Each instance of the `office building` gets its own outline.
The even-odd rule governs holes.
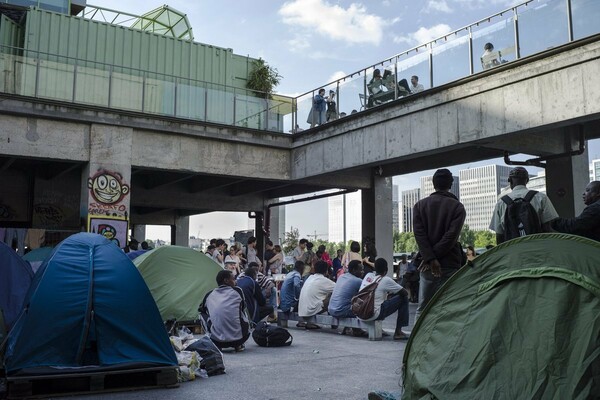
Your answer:
[[[413,232],[413,208],[416,203],[420,200],[420,188],[414,188],[416,189],[407,190],[401,192],[401,207],[400,218],[401,216],[400,232]]]
[[[434,176],[426,176],[420,177],[420,193],[421,199],[426,197],[435,191],[432,180]],[[459,198],[459,176],[453,176],[453,183],[450,192]]]
[[[590,181],[596,181],[600,180],[600,159],[595,159],[597,160],[592,160],[590,163]]]
[[[488,230],[495,205],[502,188],[506,186],[509,173],[512,167],[496,165],[489,165],[459,171],[460,189],[460,200],[463,204],[466,210],[466,218],[465,223],[473,231]]]
[[[361,191],[351,193],[337,196],[329,197],[328,202],[328,241],[337,243],[351,240],[362,241],[362,222]],[[344,198],[345,200],[345,214],[344,211]],[[345,237],[344,234],[344,226],[345,228]]]
[[[399,212],[400,211],[399,206],[400,203],[399,198],[398,185],[393,185],[392,202],[392,207],[393,231],[395,232],[400,230],[399,221],[400,221]]]

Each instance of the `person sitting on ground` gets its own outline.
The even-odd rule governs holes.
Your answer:
[[[287,274],[282,284],[280,292],[280,302],[279,309],[284,312],[288,312],[298,309],[298,301],[303,283],[302,277],[301,275],[304,270],[305,264],[301,261],[296,261],[293,270]]]
[[[328,267],[326,262],[322,261],[318,261],[315,265],[315,273],[307,278],[300,293],[298,308],[298,313],[299,317],[309,317],[320,313],[327,312],[330,298],[335,286],[334,282],[327,278]],[[320,326],[313,324],[305,324],[306,329],[318,329]]]
[[[250,335],[249,328],[249,324],[246,313],[246,306],[242,289],[236,286],[236,282],[230,270],[222,270],[217,273],[216,281],[219,286],[208,293],[204,298],[200,307],[200,311],[206,319],[209,335],[211,339],[219,349],[233,347],[237,353],[244,350],[244,344]]]
[[[130,250],[135,251],[139,250],[138,249],[139,243],[135,238],[132,238],[129,243],[129,246]]]
[[[374,304],[374,316],[366,321],[383,320],[397,311],[398,313],[396,321],[396,326],[393,338],[395,340],[406,340],[410,336],[401,330],[409,324],[408,292],[391,278],[387,276],[388,268],[388,263],[384,258],[378,258],[375,263],[375,273],[370,273],[365,276],[362,282],[360,289],[361,290],[366,286],[378,280],[379,282],[375,291]]]
[[[151,249],[147,241],[142,241],[141,246],[142,250],[149,250]]]
[[[347,273],[341,276],[336,283],[328,307],[329,314],[335,317],[342,318],[355,318],[356,316],[351,309],[351,298],[357,294],[362,283],[363,273],[363,266],[360,261],[355,260],[350,262]],[[367,333],[357,328],[353,328],[352,332],[354,336],[363,336]],[[342,334],[348,333],[349,328],[344,328]]]
[[[559,218],[552,222],[552,228],[557,231],[586,237],[593,240],[600,241],[600,181],[592,181],[587,185],[583,194],[583,201],[587,207],[583,211],[578,217],[569,219]]]
[[[244,270],[244,274],[240,274],[237,280],[237,286],[242,289],[247,308],[251,319],[256,323],[273,313],[273,307],[266,305],[266,300],[261,289],[261,288],[256,280],[257,276],[256,263],[252,263]]]

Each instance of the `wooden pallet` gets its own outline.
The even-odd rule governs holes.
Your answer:
[[[113,371],[70,373],[50,375],[19,377],[7,377],[8,399],[42,398],[52,396],[100,393],[167,387],[178,387],[177,372],[176,367],[154,367],[147,368]]]

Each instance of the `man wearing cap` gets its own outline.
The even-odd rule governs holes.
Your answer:
[[[553,205],[547,195],[538,191],[530,200],[530,204],[537,213],[542,232],[552,232],[550,225],[551,221],[559,217]],[[512,191],[507,195],[512,199],[525,198],[529,190],[526,185],[529,181],[529,175],[526,169],[522,167],[515,167],[509,173],[508,181]],[[497,245],[507,240],[505,237],[505,222],[504,220],[507,207],[506,201],[502,201],[503,193],[496,205],[489,228],[496,232],[496,237]]]
[[[462,249],[458,241],[466,215],[465,208],[450,191],[453,183],[453,177],[449,169],[440,169],[435,172],[432,179],[435,191],[429,196],[417,202],[413,209],[413,224],[415,237],[422,260],[419,265],[420,276],[419,303],[416,314],[416,319],[437,291],[462,265]]]

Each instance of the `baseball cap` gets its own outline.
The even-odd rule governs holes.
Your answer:
[[[224,263],[226,264],[230,263],[234,264],[238,263],[229,255],[225,257]]]

